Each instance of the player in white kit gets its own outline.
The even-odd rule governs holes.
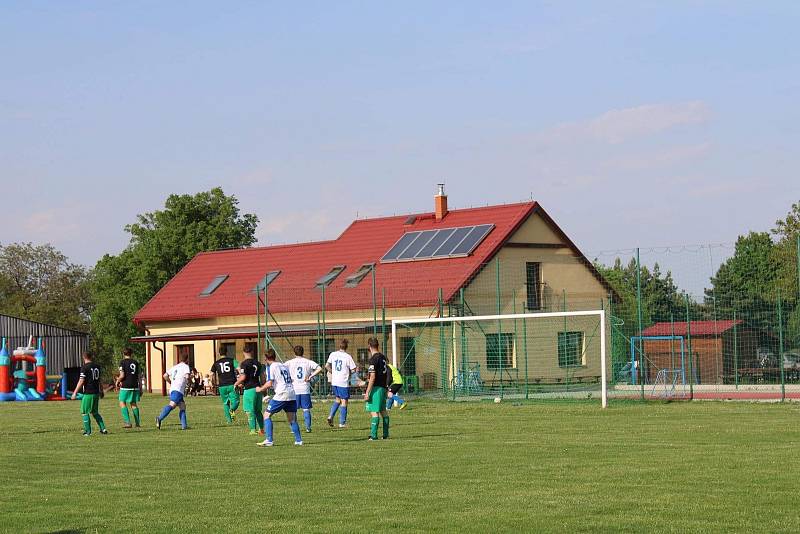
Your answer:
[[[304,357],[304,348],[299,345],[294,347],[294,353],[296,357],[285,363],[289,370],[293,387],[295,392],[298,408],[302,410],[303,414],[306,432],[311,432],[312,422],[311,411],[312,407],[311,386],[310,381],[322,372],[322,368],[314,361]]]
[[[264,447],[273,445],[273,426],[271,418],[273,414],[283,410],[286,414],[288,423],[295,437],[295,445],[303,445],[302,438],[296,419],[296,413],[297,409],[295,392],[293,388],[293,381],[288,367],[282,363],[276,362],[276,352],[270,348],[265,354],[267,369],[266,373],[267,381],[255,390],[261,394],[269,388],[274,389],[274,394],[270,400],[264,416],[264,427],[266,439],[257,445]]]
[[[348,401],[350,397],[349,388],[351,374],[357,371],[358,368],[350,354],[346,352],[348,345],[348,341],[344,339],[339,344],[340,350],[331,353],[326,364],[326,369],[331,375],[331,382],[335,399],[327,419],[329,426],[333,427],[333,418],[341,406],[339,421],[339,428],[346,428],[347,410]]]
[[[175,407],[179,407],[179,417],[181,426],[184,431],[188,428],[184,398],[186,386],[191,370],[187,363],[189,357],[187,353],[182,353],[179,358],[180,362],[168,370],[163,376],[166,381],[170,384],[170,393],[169,397],[170,401],[162,410],[159,416],[156,417],[156,425],[159,430],[163,421]]]

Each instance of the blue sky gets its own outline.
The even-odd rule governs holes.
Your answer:
[[[157,209],[170,192],[195,192],[219,185],[260,216],[259,240],[264,244],[336,237],[354,217],[432,210],[436,182],[445,181],[453,208],[537,198],[582,248],[588,251],[663,245],[729,242],[742,232],[768,229],[800,199],[800,40],[800,2],[499,2],[305,3],[302,8],[275,2],[26,2],[0,4],[0,49],[3,73],[0,85],[0,177],[4,211],[0,241],[52,242],[76,261],[91,265],[105,252],[117,253],[127,242],[123,227],[140,212]]]

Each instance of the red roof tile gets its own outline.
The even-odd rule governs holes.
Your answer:
[[[321,291],[314,288],[314,283],[336,265],[346,265],[346,269],[326,290],[326,310],[368,309],[372,307],[372,284],[368,275],[356,288],[343,288],[345,279],[365,263],[376,263],[377,300],[379,307],[384,290],[387,308],[436,305],[439,287],[446,301],[452,297],[502,245],[535,210],[540,210],[546,220],[551,221],[535,202],[453,210],[441,221],[435,221],[431,214],[420,214],[412,225],[405,225],[408,215],[354,221],[336,240],[292,245],[285,245],[201,253],[196,256],[135,315],[134,321],[138,324],[160,321],[255,314],[255,297],[251,291],[268,271],[282,271],[268,289],[269,310],[273,313],[309,311],[321,309]],[[494,228],[468,257],[396,263],[380,263],[380,259],[405,232],[430,229],[494,223]],[[216,275],[230,276],[211,296],[198,296]]]
[[[692,321],[690,324],[690,332],[692,336],[701,336],[718,335],[731,329],[736,325],[744,324],[742,320],[718,320],[716,321]],[[642,336],[667,336],[673,334],[677,336],[687,336],[689,331],[687,328],[687,322],[659,322],[643,330]]]

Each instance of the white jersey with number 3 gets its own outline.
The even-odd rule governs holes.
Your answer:
[[[295,394],[300,395],[310,394],[310,383],[304,380],[312,374],[317,371],[320,367],[317,363],[312,360],[302,357],[296,357],[285,363],[289,370]]]
[[[277,401],[290,401],[296,398],[293,386],[293,382],[288,366],[278,362],[274,362],[267,367],[267,380],[272,382],[272,387],[274,391],[273,399]]]
[[[332,371],[331,384],[337,387],[349,387],[350,375],[357,367],[352,357],[346,352],[340,350],[331,353],[327,361],[331,366]]]

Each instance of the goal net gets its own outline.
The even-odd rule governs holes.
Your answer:
[[[606,317],[603,310],[564,312],[398,319],[392,320],[391,359],[405,377],[407,390],[419,394],[458,400],[471,397],[502,399],[566,398],[599,399],[605,408],[607,401]]]

